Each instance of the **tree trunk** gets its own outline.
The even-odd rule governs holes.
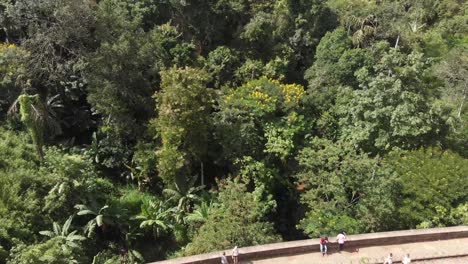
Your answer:
[[[204,165],[202,161],[201,163],[201,184],[203,187],[204,183]]]
[[[5,43],[9,44],[10,43],[9,39],[9,35],[8,30],[6,27],[3,27],[3,29],[5,33]]]
[[[44,155],[43,146],[41,144],[37,143],[36,145],[36,149],[41,162],[44,160]]]
[[[466,99],[467,96],[466,93],[467,88],[466,85],[463,91],[463,95],[462,93],[463,97],[458,111],[458,118],[461,118],[461,113],[463,109],[464,103]]]
[[[397,48],[399,43],[400,35],[398,35],[395,45],[394,49],[395,48],[396,49]]]

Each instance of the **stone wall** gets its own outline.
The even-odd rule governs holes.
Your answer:
[[[429,241],[450,239],[468,237],[468,226],[453,227],[411,230],[396,231],[353,235],[347,236],[346,249],[360,248],[370,246],[387,245],[408,243]],[[239,250],[242,261],[258,259],[263,259],[280,256],[301,254],[319,251],[319,239],[308,239],[306,240],[292,241],[240,248]],[[221,255],[223,251],[219,251],[211,253],[151,263],[152,264],[193,264],[197,263],[210,264],[219,264]],[[337,245],[335,238],[330,238],[329,248],[333,250]],[[225,249],[226,254],[230,259],[231,249]]]

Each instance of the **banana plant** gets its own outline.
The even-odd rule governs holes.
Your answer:
[[[163,190],[163,194],[164,194],[169,198],[168,201],[173,202],[177,204],[177,210],[182,212],[185,214],[190,212],[192,208],[193,204],[201,200],[200,196],[198,194],[202,189],[203,191],[204,186],[195,186],[195,183],[198,177],[194,176],[188,179],[180,179],[177,177],[173,188],[168,188]]]
[[[65,222],[63,226],[60,226],[57,222],[53,222],[53,228],[50,232],[50,230],[40,231],[39,233],[50,238],[54,238],[57,237],[62,238],[65,242],[63,246],[62,244],[62,248],[66,251],[67,247],[78,248],[80,247],[78,243],[76,242],[82,241],[86,239],[86,237],[79,235],[76,234],[77,230],[70,232],[70,228],[73,217],[71,215]]]
[[[74,207],[79,210],[77,215],[90,215],[95,216],[90,220],[89,220],[85,227],[85,231],[88,237],[92,237],[95,231],[96,227],[100,227],[103,232],[105,232],[107,226],[113,224],[114,222],[111,217],[111,216],[108,212],[109,206],[105,205],[102,207],[83,205],[85,204],[79,204]]]
[[[151,229],[155,236],[159,236],[166,231],[171,229],[173,227],[170,223],[170,218],[173,212],[173,209],[168,209],[164,202],[160,201],[156,202],[150,199],[143,201],[141,214],[133,218],[142,221],[139,228],[146,229]]]
[[[213,202],[210,202],[204,201],[200,204],[195,206],[193,212],[187,215],[185,219],[187,223],[196,225],[200,225],[206,222],[211,211],[214,206]]]

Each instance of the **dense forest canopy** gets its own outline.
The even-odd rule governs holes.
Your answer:
[[[0,0],[0,263],[139,263],[230,248],[325,235],[332,236],[344,229],[347,234],[468,224],[468,2],[460,0],[7,0]]]

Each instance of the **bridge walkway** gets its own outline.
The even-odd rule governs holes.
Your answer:
[[[349,248],[339,254],[336,250],[332,250],[328,255],[324,257],[318,252],[313,252],[305,254],[278,257],[274,258],[250,261],[240,263],[247,264],[311,264],[327,263],[340,264],[377,263],[383,263],[385,258],[389,253],[393,254],[394,263],[399,263],[405,254],[409,253],[413,263],[468,263],[468,238],[460,238],[455,239],[432,241],[390,245],[374,246],[359,248]]]

